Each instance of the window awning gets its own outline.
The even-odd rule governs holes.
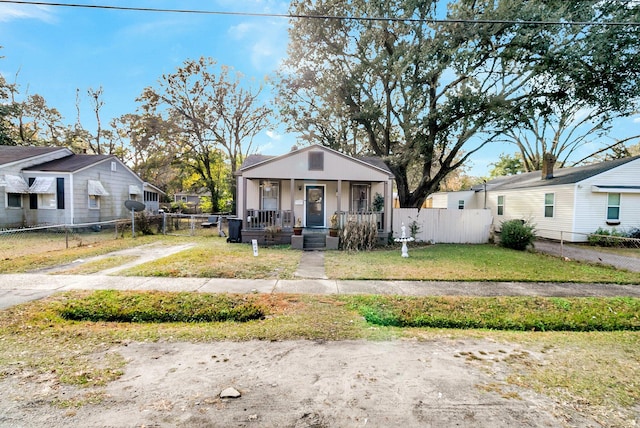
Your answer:
[[[29,188],[29,193],[34,194],[55,194],[56,190],[55,181],[53,177],[36,177]]]
[[[14,193],[25,194],[29,193],[29,187],[23,178],[19,176],[11,175],[5,175],[3,180],[0,180],[0,186],[5,186],[5,193]]]
[[[623,186],[601,185],[592,185],[590,190],[594,193],[640,193],[640,186]]]
[[[88,180],[88,193],[89,195],[98,196],[108,196],[109,194],[105,189],[99,180]]]
[[[141,189],[138,186],[134,185],[129,185],[129,194],[132,195],[141,195],[142,193]]]

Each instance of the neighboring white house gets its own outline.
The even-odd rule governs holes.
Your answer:
[[[272,225],[289,231],[298,220],[307,229],[321,230],[330,228],[332,215],[337,214],[338,222],[344,222],[348,215],[372,216],[377,219],[379,238],[388,237],[392,226],[390,215],[393,201],[393,175],[381,159],[368,157],[354,158],[320,145],[312,145],[278,156],[250,155],[237,172],[237,213],[243,221],[243,242],[248,230],[259,230]],[[384,198],[382,211],[373,212],[374,200],[377,194]]]
[[[538,236],[553,239],[562,239],[574,242],[582,242],[587,240],[587,235],[594,232],[599,228],[608,229],[627,230],[640,227],[640,156],[636,156],[589,165],[555,170],[549,165],[544,173],[539,171],[511,176],[501,177],[474,188],[474,195],[470,202],[465,204],[465,208],[486,208],[492,211],[495,229],[499,231],[502,222],[513,219],[525,220],[535,225]],[[463,200],[469,194],[465,192],[448,192],[447,201]],[[447,208],[456,208],[449,203]]]
[[[27,147],[0,146],[0,192],[3,202],[0,206],[0,227],[7,227],[52,224],[75,224],[104,221],[128,217],[124,202],[131,199],[141,201],[146,198],[143,190],[149,192],[148,199],[155,199],[149,194],[160,192],[157,188],[145,187],[145,183],[132,171],[113,155],[77,155],[65,148]]]
[[[427,199],[431,201],[429,208],[456,209],[464,209],[475,208],[475,191],[471,190],[466,191],[450,192],[439,192],[429,195]]]

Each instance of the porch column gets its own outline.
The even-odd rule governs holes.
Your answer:
[[[340,179],[338,179],[337,184],[337,212],[340,213],[341,213],[341,206],[342,192],[341,194],[342,180]]]
[[[290,182],[290,204],[291,216],[292,216],[291,220],[295,226],[295,222],[296,221],[295,216],[295,179],[291,177]]]
[[[243,192],[242,201],[243,201],[242,206],[241,218],[242,220],[242,229],[246,229],[248,225],[247,222],[247,182],[248,182],[247,178],[243,176],[242,179],[242,194]]]
[[[385,232],[391,232],[392,218],[393,208],[394,204],[392,191],[393,187],[390,180],[389,180],[384,183],[385,203],[385,216],[384,226]]]

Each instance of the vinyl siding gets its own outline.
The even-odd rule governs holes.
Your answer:
[[[599,228],[623,230],[640,227],[640,193],[621,193],[620,208],[620,224],[614,226],[606,224],[607,208],[607,192],[593,192],[592,186],[640,186],[640,159],[620,166],[614,169],[580,182],[576,189],[576,197],[577,201],[575,219],[575,231],[584,234],[592,233]],[[612,194],[619,192],[612,190]]]
[[[137,185],[142,191],[143,187],[143,181],[138,177],[121,162],[117,161],[116,171],[111,171],[111,163],[114,159],[108,159],[74,174],[74,216],[73,223],[80,223],[108,221],[120,218],[128,218],[131,214],[124,206],[124,202],[130,198],[129,191],[129,185]],[[100,197],[100,209],[89,209],[88,180],[99,180],[109,195]],[[143,203],[143,195],[137,195],[137,200]]]

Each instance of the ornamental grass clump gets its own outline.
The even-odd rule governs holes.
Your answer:
[[[526,250],[529,245],[533,246],[533,243],[536,238],[534,226],[524,221],[515,219],[503,222],[500,237],[500,246],[507,248],[522,251]]]
[[[376,223],[371,221],[362,221],[360,222],[350,219],[345,225],[341,233],[342,247],[344,251],[353,251],[370,250],[374,248],[377,242],[378,234]]]

